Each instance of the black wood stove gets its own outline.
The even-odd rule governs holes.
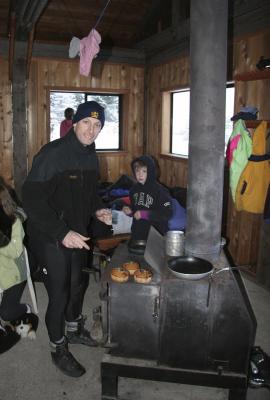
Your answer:
[[[242,400],[246,398],[250,353],[254,344],[256,321],[239,272],[230,269],[203,279],[195,280],[178,279],[167,269],[167,262],[160,244],[156,243],[150,251],[146,250],[146,256],[130,255],[126,244],[121,244],[117,249],[109,266],[102,277],[102,309],[103,329],[106,333],[108,350],[101,363],[102,390],[102,400],[117,399],[117,381],[119,376],[198,385],[229,388],[229,400]],[[152,270],[153,274],[152,281],[147,284],[136,283],[131,276],[127,283],[112,282],[110,274],[112,267],[120,267],[125,261],[138,261],[141,266]],[[229,265],[223,253],[215,266],[217,270]]]

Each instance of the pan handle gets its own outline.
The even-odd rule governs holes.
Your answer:
[[[241,267],[232,267],[228,266],[226,267],[225,267],[219,270],[214,270],[211,274],[211,276],[218,274],[221,272],[226,271],[232,270],[236,270],[240,271],[241,269]]]
[[[206,304],[208,309],[209,305],[211,291],[213,276],[221,272],[230,270],[231,269],[237,269],[239,268],[231,267],[225,267],[219,270],[215,270],[209,275],[208,284],[207,301],[208,302]]]
[[[220,272],[227,271],[233,268],[230,267],[225,267],[219,270],[214,270],[211,275],[214,276],[212,275],[216,275],[220,273]]]

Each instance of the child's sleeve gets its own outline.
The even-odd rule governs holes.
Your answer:
[[[157,208],[153,210],[149,210],[148,213],[148,220],[153,222],[158,221],[168,221],[172,215],[172,207],[171,198],[169,194],[165,189],[161,188],[159,192],[158,199]]]

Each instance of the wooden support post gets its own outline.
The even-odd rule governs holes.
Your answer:
[[[13,117],[13,154],[14,176],[14,184],[16,192],[19,198],[21,197],[21,188],[27,174],[27,161],[26,138],[26,65],[26,61],[25,57],[20,57],[15,55],[13,65],[12,99]],[[26,53],[26,49],[27,43],[24,43],[25,47],[24,55]]]
[[[13,68],[14,56],[15,38],[15,33],[16,17],[14,11],[11,15],[10,31],[9,36],[9,80],[12,81],[13,77]]]
[[[30,32],[28,40],[27,52],[26,61],[26,80],[30,79],[29,78],[29,76],[31,61],[32,53],[34,37],[35,29],[35,27],[34,26]]]

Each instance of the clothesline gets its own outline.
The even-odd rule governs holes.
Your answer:
[[[101,13],[96,23],[97,24],[95,24],[93,29],[96,29],[97,26],[101,20],[105,12],[105,11],[111,0],[108,0],[107,3]]]

